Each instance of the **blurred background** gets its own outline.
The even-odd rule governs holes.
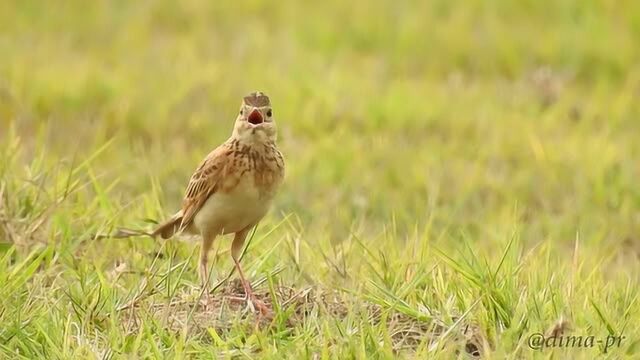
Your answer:
[[[524,343],[531,332],[571,328],[576,335],[622,334],[628,339],[619,350],[631,356],[639,349],[640,216],[640,0],[613,0],[251,1],[4,0],[0,2],[0,319],[0,352],[31,358],[101,358],[132,353],[144,359],[216,352],[230,356],[339,354],[338,358],[394,357],[402,346],[446,359],[481,352],[500,358],[536,356]],[[242,265],[259,291],[283,285],[292,291],[326,291],[332,296],[311,303],[315,316],[298,307],[279,312],[275,330],[252,332],[238,320],[231,329],[216,323],[222,315],[241,320],[234,311],[209,313],[198,306],[197,247],[183,242],[93,237],[121,227],[147,229],[179,208],[188,178],[205,155],[229,137],[242,97],[255,89],[270,95],[287,166],[286,180],[270,214],[260,224]],[[229,239],[222,239],[213,265],[216,282],[230,270]],[[295,326],[288,323],[292,310],[306,318]],[[592,359],[599,349],[585,349],[586,359]],[[560,358],[579,358],[572,348]]]
[[[584,241],[636,255],[640,225],[640,167],[640,2],[575,0],[551,1],[335,1],[313,2],[287,1],[112,1],[3,1],[0,5],[0,119],[4,175],[28,179],[38,171],[90,161],[79,177],[94,183],[73,204],[82,204],[100,193],[110,200],[97,204],[91,220],[58,214],[61,224],[102,228],[123,224],[142,224],[145,217],[161,219],[179,206],[187,179],[202,157],[229,136],[242,95],[260,89],[271,96],[280,132],[280,145],[287,159],[287,180],[271,217],[276,221],[289,213],[306,236],[340,241],[355,233],[373,235],[391,227],[400,239],[417,233],[467,235],[481,243],[502,239],[518,223],[521,238],[530,244],[549,238],[560,247],[571,247],[579,232]],[[65,182],[45,180],[55,189]]]

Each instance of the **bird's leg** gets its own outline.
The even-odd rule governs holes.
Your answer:
[[[202,289],[204,297],[205,306],[208,306],[210,302],[209,285],[210,281],[209,276],[208,254],[211,248],[216,236],[209,233],[202,233],[202,245],[200,251],[199,268],[199,272]]]
[[[249,231],[254,226],[250,226],[236,233],[232,245],[232,255],[236,268],[237,269],[248,301],[252,303],[255,308],[259,310],[262,315],[268,315],[270,312],[269,308],[261,301],[256,297],[250,284],[246,279],[239,260],[245,239]]]

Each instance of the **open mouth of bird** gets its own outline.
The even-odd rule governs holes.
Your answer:
[[[264,121],[262,116],[258,110],[254,110],[249,116],[248,118],[248,122],[254,125],[257,125],[263,123],[263,121]]]

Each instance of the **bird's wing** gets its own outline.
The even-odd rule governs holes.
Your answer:
[[[206,157],[192,176],[187,187],[183,201],[182,212],[182,220],[180,226],[181,230],[188,226],[209,197],[219,189],[219,185],[223,183],[228,174],[231,150],[227,144],[225,143],[214,150]]]

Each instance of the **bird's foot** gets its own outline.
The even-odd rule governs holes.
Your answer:
[[[272,316],[272,312],[270,308],[262,301],[258,299],[254,297],[250,298],[248,298],[248,304],[249,304],[253,307],[253,311],[258,310],[259,314],[262,316],[266,317],[270,317]]]
[[[201,287],[200,290],[199,297],[200,295],[199,302],[202,307],[204,311],[208,311],[214,308],[214,302],[209,289],[208,283],[204,283]]]
[[[203,294],[199,302],[205,312],[208,311],[212,310],[214,307],[214,303],[212,298],[208,293],[204,293],[206,294]]]
[[[261,316],[270,317],[272,316],[272,312],[270,308],[262,301],[256,297],[251,286],[248,281],[243,281],[243,285],[245,292],[247,304],[253,313],[254,312],[258,311]]]

